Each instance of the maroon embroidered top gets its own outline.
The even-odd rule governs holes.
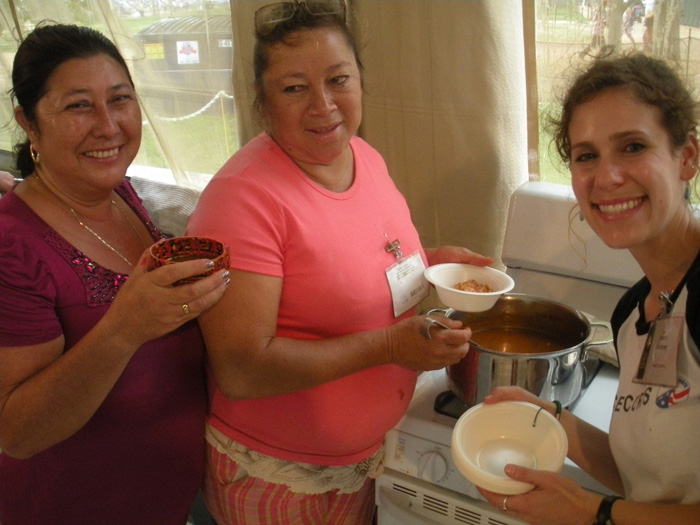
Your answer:
[[[89,422],[70,438],[28,459],[19,460],[0,453],[0,524],[91,524],[185,524],[191,504],[202,482],[204,451],[204,425],[206,410],[202,338],[196,322],[190,322],[174,332],[144,345],[136,352],[118,382]],[[95,263],[70,244],[40,218],[11,191],[0,200],[0,346],[28,346],[49,341],[64,334],[67,353],[102,317],[128,276],[116,273]],[[154,239],[163,235],[152,223],[131,185],[126,181],[116,190],[147,225]]]

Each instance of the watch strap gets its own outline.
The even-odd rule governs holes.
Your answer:
[[[614,502],[621,498],[618,496],[612,495],[608,495],[603,498],[597,511],[596,520],[593,525],[612,525],[611,513],[612,507]]]

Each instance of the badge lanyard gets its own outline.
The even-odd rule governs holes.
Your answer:
[[[386,252],[391,253],[395,256],[395,261],[386,269],[386,273],[392,297],[394,316],[397,317],[414,307],[429,295],[429,285],[424,276],[425,265],[418,250],[408,257],[403,256],[400,240],[396,239],[387,243],[385,247]]]
[[[668,293],[662,292],[659,296],[663,306],[663,311],[651,324],[640,360],[637,372],[633,379],[635,383],[673,387],[677,385],[677,359],[684,321],[684,316],[671,314],[676,297],[671,298]]]

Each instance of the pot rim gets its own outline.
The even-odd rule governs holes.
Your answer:
[[[470,350],[474,350],[491,355],[513,359],[542,358],[557,358],[570,353],[575,352],[585,356],[591,344],[591,340],[593,333],[592,323],[588,317],[581,311],[558,301],[531,294],[517,293],[506,293],[498,300],[518,299],[547,304],[561,309],[569,313],[573,316],[580,320],[585,327],[585,337],[578,343],[574,345],[563,349],[540,352],[529,352],[525,353],[513,352],[504,352],[491,349],[485,347],[473,340],[469,340]],[[450,308],[442,310],[445,316],[452,319],[451,314],[455,313],[462,314],[466,313]],[[535,330],[531,331],[541,333],[541,331]],[[441,309],[431,310],[438,311]]]
[[[529,352],[525,353],[511,352],[505,352],[489,349],[484,347],[472,340],[469,341],[470,351],[474,350],[477,351],[495,356],[513,359],[544,358],[557,358],[567,354],[575,352],[580,353],[586,345],[587,341],[590,337],[590,333],[585,340],[574,346],[558,350],[553,350],[542,352]]]

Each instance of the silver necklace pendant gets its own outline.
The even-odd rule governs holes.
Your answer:
[[[660,315],[664,315],[669,313],[673,307],[673,303],[670,298],[674,291],[669,291],[667,292],[660,292],[658,298],[661,304],[662,312],[661,310]]]

